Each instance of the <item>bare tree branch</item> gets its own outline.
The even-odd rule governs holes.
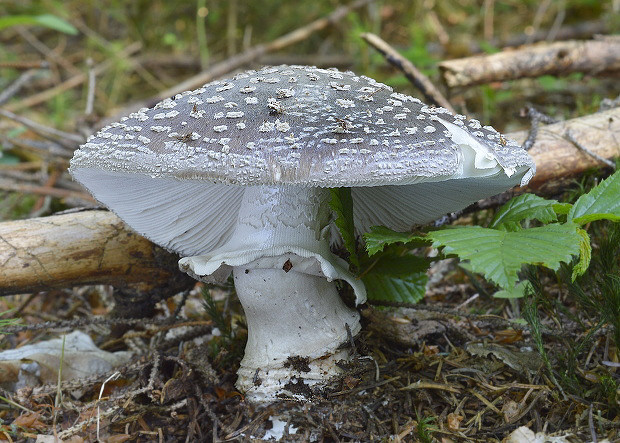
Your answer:
[[[573,178],[588,168],[603,166],[595,158],[579,150],[572,141],[565,137],[568,132],[574,139],[597,155],[608,160],[620,156],[620,106],[609,110],[545,126],[539,128],[535,143],[529,152],[534,158],[538,171],[528,185],[527,190],[544,191],[543,187],[556,186],[561,182]],[[528,136],[528,131],[519,131],[505,135],[523,144]]]
[[[468,86],[493,82],[536,77],[549,74],[554,75],[564,75],[575,72],[580,72],[592,75],[611,74],[620,72],[620,37],[608,37],[600,40],[580,41],[568,41],[552,43],[544,43],[522,47],[512,50],[506,50],[495,54],[483,55],[444,61],[439,64],[445,84],[450,88]]]
[[[427,100],[438,106],[444,107],[454,113],[456,112],[450,103],[424,74],[420,71],[408,60],[401,55],[386,42],[376,35],[371,33],[364,33],[360,35],[364,40],[378,51],[385,57],[387,61],[402,71],[410,82],[418,89],[419,89]]]
[[[26,220],[12,221],[0,223],[0,295],[52,289],[88,284],[111,284],[117,286],[126,286],[133,283],[144,282],[154,285],[170,286],[177,284],[179,279],[190,279],[177,269],[177,256],[166,251],[128,229],[116,215],[107,211],[91,210]]]

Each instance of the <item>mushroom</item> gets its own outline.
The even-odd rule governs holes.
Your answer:
[[[228,80],[216,81],[135,112],[102,129],[77,150],[71,162],[71,175],[137,232],[181,256],[180,268],[195,278],[208,282],[221,281],[233,273],[235,287],[248,321],[248,342],[238,375],[237,387],[258,404],[286,395],[298,397],[339,372],[336,362],[351,357],[344,343],[360,331],[359,314],[340,299],[336,280],[351,285],[359,305],[367,296],[362,282],[349,272],[347,263],[330,251],[331,212],[329,187],[350,187],[354,204],[354,218],[357,235],[378,224],[402,232],[529,180],[535,171],[531,157],[514,142],[505,140],[495,129],[440,108],[425,105],[416,98],[393,92],[390,87],[354,73],[304,66],[279,66],[241,73]]]

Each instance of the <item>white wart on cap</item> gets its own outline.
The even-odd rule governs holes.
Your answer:
[[[327,352],[344,358],[338,346],[348,338],[344,322],[355,334],[359,329],[358,315],[340,302],[332,280],[346,280],[354,289],[358,303],[365,300],[364,286],[347,271],[347,263],[330,253],[328,239],[330,218],[327,187],[352,187],[355,226],[359,234],[378,224],[401,232],[528,181],[535,171],[532,159],[514,142],[504,140],[494,129],[439,108],[428,107],[415,98],[393,92],[390,87],[354,73],[303,66],[279,66],[244,72],[228,80],[217,81],[158,103],[153,109],[142,109],[99,131],[74,153],[70,170],[73,176],[140,234],[186,257],[180,261],[181,269],[203,280],[226,278],[234,269],[237,290],[249,320],[250,336],[238,383],[247,392],[272,391],[263,398],[272,398],[292,379],[291,370],[283,369],[288,354],[311,359],[310,374],[294,374],[310,385],[334,373],[324,357]],[[274,348],[265,344],[274,335],[262,326],[265,318],[279,326],[279,336],[296,327],[303,332]],[[275,378],[259,388],[251,383],[256,368],[267,368]],[[273,317],[274,307],[291,306],[288,323]],[[269,291],[286,294],[286,298],[255,305]],[[322,336],[313,343],[318,317],[324,322]],[[311,307],[312,316],[296,306]],[[301,302],[290,301],[293,293]]]

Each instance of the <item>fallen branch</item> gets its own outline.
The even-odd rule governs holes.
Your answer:
[[[620,37],[608,37],[600,40],[578,41],[567,41],[524,46],[513,50],[506,50],[495,54],[483,55],[444,61],[439,64],[443,79],[447,86],[451,88],[524,78],[532,78],[544,75],[564,75],[575,72],[580,72],[592,75],[603,75],[616,73],[620,72]]]
[[[177,270],[177,257],[165,251],[129,230],[114,214],[104,211],[86,211],[43,218],[0,223],[0,295],[98,283],[121,285],[144,281],[156,285],[170,285],[175,278],[189,278]],[[533,190],[543,193],[590,167],[601,166],[594,158],[577,149],[572,141],[566,138],[567,133],[597,155],[609,159],[620,155],[620,107],[610,110],[542,127],[530,152],[535,160],[538,172],[525,190]],[[520,131],[506,135],[522,143],[527,137],[527,131]]]
[[[456,112],[450,103],[426,76],[420,71],[408,60],[399,53],[386,42],[376,35],[371,33],[364,33],[360,35],[364,40],[378,51],[385,57],[387,61],[402,71],[406,77],[424,96],[426,100],[438,106],[444,107],[454,113]]]
[[[536,163],[537,172],[525,190],[545,193],[545,188],[556,187],[577,176],[588,168],[606,166],[594,158],[578,149],[570,137],[593,153],[607,160],[620,156],[620,107],[609,110],[545,126],[539,128],[536,140],[529,153],[533,156]],[[521,144],[528,138],[528,131],[519,131],[505,135]]]
[[[177,269],[177,257],[129,230],[119,218],[107,211],[92,210],[40,218],[0,223],[0,296],[18,293],[47,290],[89,284],[107,284],[123,287],[140,281],[166,287],[177,285],[179,279],[190,279]]]

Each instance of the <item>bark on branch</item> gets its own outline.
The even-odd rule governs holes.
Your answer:
[[[178,271],[177,256],[166,251],[128,229],[116,215],[107,211],[92,210],[81,212],[0,223],[0,296],[90,284],[109,284],[120,287],[142,282],[173,287],[180,284],[180,279],[185,280],[186,276]]]
[[[560,184],[578,175],[588,168],[605,166],[594,158],[581,151],[566,137],[567,132],[572,134],[573,138],[592,152],[604,158],[609,159],[620,156],[620,106],[609,110],[541,127],[535,143],[529,152],[534,158],[537,168],[537,173],[530,182],[526,190],[545,193],[545,189],[557,188]],[[505,135],[522,144],[527,137],[529,131],[519,131]]]
[[[538,77],[544,75],[564,75],[575,72],[580,72],[593,75],[601,75],[618,74],[620,70],[620,37],[608,37],[600,40],[578,41],[568,41],[530,45],[489,55],[483,55],[444,61],[439,64],[443,79],[448,87],[461,87],[500,81]]]

